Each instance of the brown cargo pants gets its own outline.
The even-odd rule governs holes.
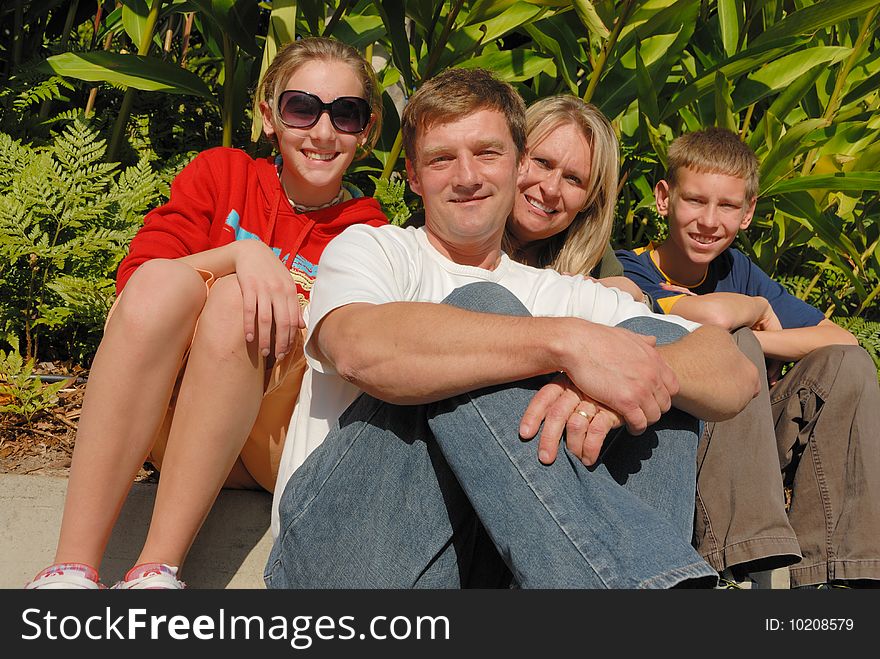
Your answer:
[[[733,335],[741,350],[758,366],[763,389],[738,416],[726,421],[706,424],[699,443],[694,545],[707,561],[719,571],[728,568],[755,571],[790,565],[791,587],[841,580],[869,579],[880,580],[880,392],[875,365],[861,347],[838,345],[818,349],[795,364],[773,388],[768,390],[763,352],[751,331],[743,328]],[[791,488],[790,505],[786,511],[785,488]]]

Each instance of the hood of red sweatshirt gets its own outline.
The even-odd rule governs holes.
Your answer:
[[[364,223],[379,227],[388,222],[375,199],[360,197],[321,210],[299,213],[292,208],[281,185],[273,157],[254,159],[239,149],[217,147],[201,153],[174,178],[168,202],[150,211],[145,218],[144,225],[132,241],[128,255],[120,265],[117,278],[117,290],[121,290],[135,269],[148,260],[155,258],[174,259],[225,245],[233,241],[258,239],[268,245],[289,268],[298,267],[310,277],[314,276],[321,253],[328,242],[350,225]]]
[[[300,213],[292,207],[282,186],[278,173],[277,156],[269,156],[255,161],[260,191],[269,215],[268,234],[262,237],[265,242],[269,243],[277,223],[287,218],[297,218],[297,222],[301,222],[304,217],[310,219],[309,231],[333,237],[349,226],[356,224],[368,223],[374,225],[386,224],[387,220],[376,199],[359,196],[344,202],[318,210]]]

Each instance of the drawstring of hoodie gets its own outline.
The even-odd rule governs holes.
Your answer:
[[[274,196],[266,235],[264,237],[264,242],[271,246],[280,206],[282,197],[286,198],[286,194],[283,194],[283,188],[279,185]],[[315,220],[305,215],[306,222],[294,241],[290,254],[291,260],[298,253],[308,234],[315,225]],[[289,268],[292,263],[287,263]]]
[[[315,225],[315,220],[310,217],[307,217],[307,221],[298,235],[295,241],[291,254],[291,258],[294,258],[299,252],[300,248],[305,241],[306,237]]]
[[[267,233],[263,238],[264,242],[268,245],[271,245],[271,241],[274,234],[274,230],[276,225],[282,190],[280,184],[278,189],[276,191],[273,200],[269,221]]]

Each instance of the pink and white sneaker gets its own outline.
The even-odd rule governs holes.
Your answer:
[[[100,583],[97,570],[88,565],[80,563],[60,563],[51,565],[43,570],[31,581],[25,585],[25,589],[104,589],[104,585]]]
[[[186,587],[185,583],[177,579],[178,567],[157,563],[145,563],[134,567],[125,575],[124,579],[113,585],[111,589],[182,589]]]

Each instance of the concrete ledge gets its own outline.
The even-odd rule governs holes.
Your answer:
[[[263,492],[223,490],[189,553],[181,577],[190,588],[263,589],[262,573],[271,548],[270,519],[271,495]],[[0,588],[21,588],[38,572],[52,562],[59,532],[67,483],[67,478],[32,475],[0,474]],[[120,579],[133,564],[146,537],[157,485],[152,483],[135,483],[125,504],[111,538],[100,570],[102,581],[108,586]]]

